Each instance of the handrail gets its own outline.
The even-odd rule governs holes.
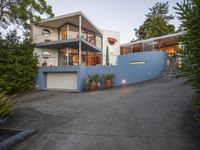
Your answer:
[[[41,34],[37,34],[33,36],[33,43],[40,43],[54,41],[65,40],[70,39],[74,39],[78,38],[78,33],[74,32],[73,34],[73,32],[69,32],[68,35],[66,35],[65,39],[64,36],[59,34],[57,33],[59,32],[54,32],[52,33],[48,36],[43,35]],[[94,41],[95,39],[86,38],[83,34],[82,36],[80,37],[84,39],[91,44],[100,48],[101,48],[101,41],[99,45],[97,45],[97,40],[96,42]]]

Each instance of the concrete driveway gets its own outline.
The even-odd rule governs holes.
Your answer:
[[[41,150],[45,149],[48,150],[195,150],[200,149],[200,130],[193,116],[195,110],[192,99],[194,95],[194,91],[192,89],[184,79],[174,79],[170,80],[164,79],[158,79],[143,83],[107,90],[85,93],[74,93],[50,91],[36,92],[17,98],[20,102],[18,108],[9,121],[6,127],[20,128],[25,129],[36,129],[38,132],[23,142],[16,145],[11,149],[24,150],[30,149]]]

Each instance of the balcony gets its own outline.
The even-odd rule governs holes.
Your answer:
[[[44,34],[38,34],[33,37],[33,42],[37,45],[35,46],[39,45],[52,44],[58,43],[56,44],[61,44],[65,42],[65,43],[67,42],[68,43],[72,42],[72,43],[77,41],[78,40],[79,40],[78,34],[77,32],[73,32],[66,34],[61,34],[57,32],[52,32],[54,33]],[[83,42],[89,43],[88,44],[98,48],[101,49],[102,49],[102,38],[98,36],[97,35],[94,39],[94,35],[93,37],[89,37],[84,34],[82,34],[81,39],[82,43]]]

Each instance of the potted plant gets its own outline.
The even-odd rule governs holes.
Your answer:
[[[111,88],[112,86],[112,79],[113,79],[115,75],[113,74],[105,74],[101,77],[103,77],[104,83],[104,87],[107,88]]]
[[[13,110],[14,109],[14,105],[12,100],[8,97],[7,97],[5,92],[0,92],[0,124],[1,124],[5,123],[8,117]]]
[[[96,89],[98,84],[97,83],[99,79],[99,75],[97,74],[93,75],[90,76],[89,74],[88,77],[86,81],[87,89],[94,90]]]

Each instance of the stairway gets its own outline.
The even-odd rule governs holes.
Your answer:
[[[169,62],[169,64],[166,63],[166,65],[163,71],[158,78],[169,79],[175,79],[177,77],[178,73],[177,63],[177,59],[175,57],[173,60],[172,58]]]

